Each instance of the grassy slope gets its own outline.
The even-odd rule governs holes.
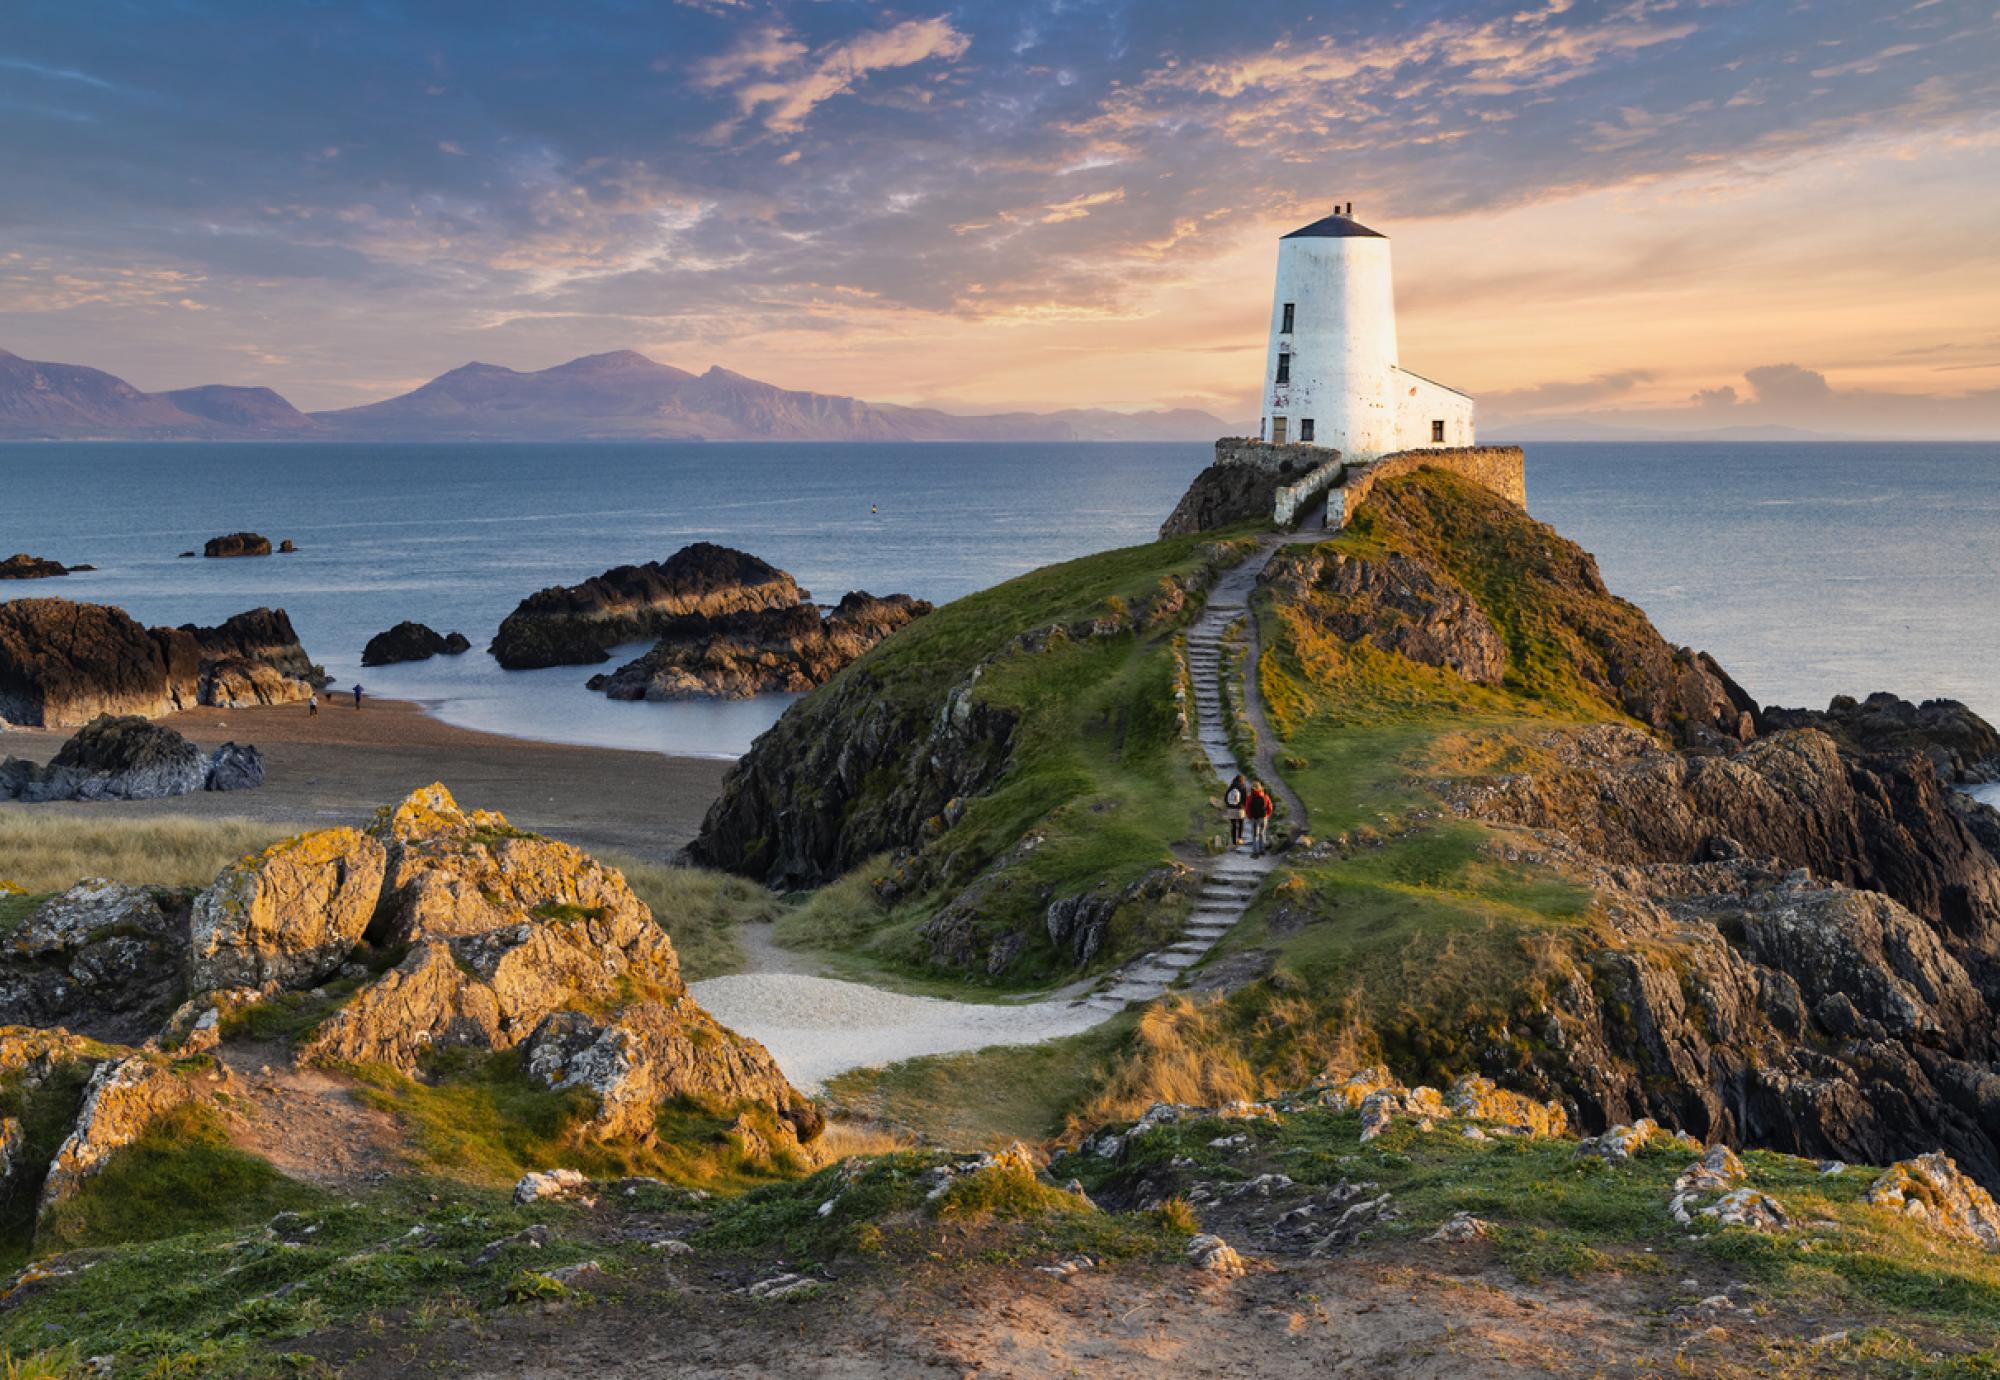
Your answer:
[[[778,923],[780,943],[838,954],[840,967],[884,977],[937,976],[918,928],[982,868],[1037,832],[1046,841],[1013,862],[978,907],[989,932],[1026,931],[1031,942],[995,985],[1016,989],[1071,975],[1071,967],[1050,949],[1036,922],[1051,896],[1124,885],[1204,838],[1210,824],[1207,782],[1175,725],[1172,630],[1161,628],[1088,641],[1057,641],[1041,652],[1006,651],[1020,633],[1143,607],[1167,579],[1196,571],[1219,534],[1114,551],[1040,570],[949,605],[883,643],[857,666],[883,682],[882,695],[935,704],[976,664],[1000,655],[978,682],[980,698],[1020,712],[1010,764],[993,790],[968,802],[964,816],[925,848],[942,884],[890,907],[878,901],[873,884],[889,872],[889,859],[877,859],[810,897]],[[1121,917],[1098,967],[1149,943],[1134,917]]]

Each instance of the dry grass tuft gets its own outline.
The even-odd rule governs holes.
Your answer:
[[[132,885],[207,886],[228,863],[263,848],[287,832],[272,824],[238,818],[195,820],[157,817],[86,817],[70,811],[44,812],[33,806],[0,805],[0,876],[32,893],[59,891],[86,877],[106,877]]]

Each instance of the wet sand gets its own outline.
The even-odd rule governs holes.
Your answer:
[[[200,708],[159,719],[207,749],[229,740],[256,745],[266,758],[267,783],[254,791],[197,794],[154,801],[0,805],[46,813],[74,812],[94,819],[159,815],[195,818],[242,817],[301,827],[361,822],[377,807],[432,781],[443,781],[465,805],[500,810],[516,824],[591,849],[615,849],[646,859],[665,860],[692,837],[731,763],[720,760],[535,742],[454,727],[428,716],[415,702],[371,699],[357,712],[347,700],[333,699],[311,718],[302,704],[230,710]],[[73,730],[10,729],[0,733],[0,753],[46,763]]]

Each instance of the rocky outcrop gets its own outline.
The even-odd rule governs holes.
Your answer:
[[[442,636],[426,625],[411,621],[404,621],[370,639],[364,647],[360,664],[369,667],[426,660],[439,655],[458,655],[470,650],[470,641],[457,631]]]
[[[707,618],[762,609],[794,607],[808,597],[788,574],[747,553],[704,542],[687,546],[664,561],[616,567],[575,586],[547,588],[522,601],[500,626],[488,650],[508,670],[607,661],[610,647],[671,632],[675,620],[691,617]]]
[[[2000,1207],[1989,1192],[1966,1176],[1949,1156],[1937,1151],[1891,1165],[1869,1188],[1867,1202],[1893,1210],[1941,1234],[1971,1241],[1989,1251],[2000,1251]]]
[[[185,893],[125,886],[100,879],[88,879],[40,903],[0,947],[0,1025],[60,1027],[83,1036],[122,1043],[137,1043],[152,1036],[181,999],[183,956],[186,948],[188,902]]]
[[[43,1184],[39,1212],[43,1218],[80,1191],[88,1179],[102,1170],[115,1152],[139,1140],[156,1120],[199,1096],[191,1084],[155,1057],[137,1053],[101,1064],[91,1078],[74,1129],[58,1149]]]
[[[57,561],[35,557],[25,553],[18,553],[0,562],[0,580],[18,580],[60,577],[70,573],[70,568]]]
[[[1248,521],[1270,522],[1279,489],[1311,468],[1300,461],[1300,467],[1280,468],[1231,463],[1213,463],[1202,470],[1193,480],[1159,530],[1161,539],[1213,530]]]
[[[1470,784],[1455,794],[1461,807],[1478,817],[1556,830],[1596,857],[1617,863],[1690,862],[1748,856],[1809,869],[1817,877],[1888,895],[1926,918],[1968,935],[2000,921],[2000,862],[1968,828],[1963,815],[1985,808],[1954,801],[1925,756],[1844,755],[1832,738],[1812,728],[1773,733],[1728,756],[1698,756],[1664,751],[1643,735],[1613,724],[1550,739],[1563,764],[1541,772]]]
[[[890,633],[932,610],[930,604],[900,594],[881,599],[863,592],[851,592],[826,614],[809,604],[679,620],[649,652],[612,673],[591,678],[587,685],[617,700],[741,699],[768,692],[802,693],[818,687]]]
[[[229,743],[206,753],[174,730],[136,716],[98,717],[71,737],[45,767],[11,757],[0,763],[0,798],[39,803],[58,800],[129,800],[161,798],[205,790],[225,791],[254,788],[264,782],[263,758],[255,747]]]
[[[209,558],[226,558],[264,556],[272,555],[272,544],[268,538],[253,532],[244,531],[211,538],[204,544],[202,555]]]
[[[567,845],[513,829],[498,813],[462,810],[443,787],[434,785],[379,813],[367,836],[386,856],[386,868],[368,935],[384,946],[409,946],[403,961],[366,985],[319,1026],[299,1057],[329,1064],[379,1064],[416,1074],[431,1051],[452,1046],[495,1052],[523,1048],[528,1071],[550,1087],[583,1087],[599,1098],[592,1132],[604,1138],[648,1137],[662,1104],[684,1097],[725,1108],[745,1103],[769,1110],[794,1149],[818,1136],[823,1123],[814,1105],[790,1087],[762,1046],[723,1030],[689,998],[670,939],[619,874]],[[345,838],[328,852],[352,858],[355,842]],[[280,907],[280,921],[299,910]]]
[[[1347,642],[1365,642],[1420,663],[1450,670],[1467,680],[1486,685],[1500,685],[1506,668],[1506,647],[1498,631],[1475,600],[1449,574],[1401,554],[1364,559],[1321,546],[1282,568],[1288,601],[1305,610],[1329,634]]]
[[[153,717],[200,704],[227,707],[302,701],[325,676],[308,658],[283,610],[260,609],[239,614],[214,627],[145,628],[116,607],[44,598],[0,602],[0,721],[27,726],[65,727],[83,724],[102,714]]]
[[[338,828],[293,837],[233,864],[194,900],[189,922],[188,979],[192,991],[255,986],[274,981],[285,987],[309,987],[333,975],[360,942],[375,910],[384,879],[387,854],[381,842],[350,828]]]
[[[1867,756],[1918,752],[1930,759],[1941,781],[1964,784],[2000,779],[2000,733],[1959,701],[1938,699],[1917,705],[1885,692],[1876,692],[1860,702],[1849,696],[1835,696],[1825,711],[1768,707],[1761,712],[1766,731],[1812,727],[1855,753]]]

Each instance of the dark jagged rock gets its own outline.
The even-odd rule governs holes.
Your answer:
[[[470,642],[458,631],[443,636],[423,623],[405,621],[369,639],[362,654],[362,666],[367,667],[426,660],[438,655],[459,655],[470,649]]]
[[[282,540],[279,544],[277,549],[280,554],[291,554],[297,552],[297,547],[292,539],[287,538]]]
[[[808,596],[788,574],[747,553],[704,542],[687,546],[665,561],[616,567],[579,585],[549,587],[523,600],[501,625],[488,649],[505,669],[602,663],[614,645],[670,633],[676,620],[689,617],[712,618],[727,614],[798,605]]]
[[[301,701],[325,677],[308,658],[283,610],[259,609],[236,615],[217,627],[144,628],[119,608],[54,599],[20,599],[0,604],[0,720],[29,726],[66,727],[85,723],[100,714],[156,716],[201,704],[227,707]]]
[[[1253,465],[1220,463],[1208,465],[1196,476],[1158,532],[1164,538],[1213,530],[1252,520],[1270,521],[1279,488],[1303,477],[1308,466],[1300,466],[1296,473]]]
[[[272,544],[268,538],[253,532],[244,531],[211,538],[205,543],[202,555],[211,558],[224,558],[266,556],[272,554]]]
[[[128,886],[91,878],[41,902],[0,948],[0,1024],[64,1028],[78,1035],[133,1045],[151,1037],[181,999],[181,973],[187,942],[188,893]]]
[[[31,556],[25,553],[18,553],[0,562],[0,580],[35,579],[65,576],[71,572],[71,568],[53,560]]]
[[[1459,797],[1466,809],[1481,817],[1559,831],[1593,855],[1613,863],[1686,862],[1746,856],[1777,861],[1851,887],[1883,892],[1925,917],[1963,934],[2000,921],[2000,860],[1973,834],[1926,756],[1843,753],[1834,740],[1813,729],[1788,730],[1759,739],[1731,756],[1698,756],[1664,751],[1637,732],[1609,725],[1584,731],[1559,745],[1569,765],[1469,787]]]
[[[708,697],[737,699],[769,692],[801,693],[817,687],[892,632],[932,610],[930,604],[901,594],[883,598],[852,591],[824,616],[810,604],[679,620],[647,654],[607,675],[594,676],[587,685],[620,700],[671,700]]]
[[[228,743],[208,754],[174,730],[139,716],[104,716],[97,718],[73,735],[45,768],[10,758],[0,769],[0,798],[10,797],[33,803],[60,800],[129,800],[163,798],[204,790],[246,790],[264,783],[264,767],[257,748]]]
[[[1876,692],[1860,702],[1849,696],[1835,696],[1825,711],[1769,707],[1762,711],[1766,729],[1814,728],[1854,751],[1865,754],[1920,752],[1932,761],[1940,778],[1952,783],[1974,783],[2000,778],[2000,733],[1957,700],[1934,699],[1917,705],[1887,692]]]

